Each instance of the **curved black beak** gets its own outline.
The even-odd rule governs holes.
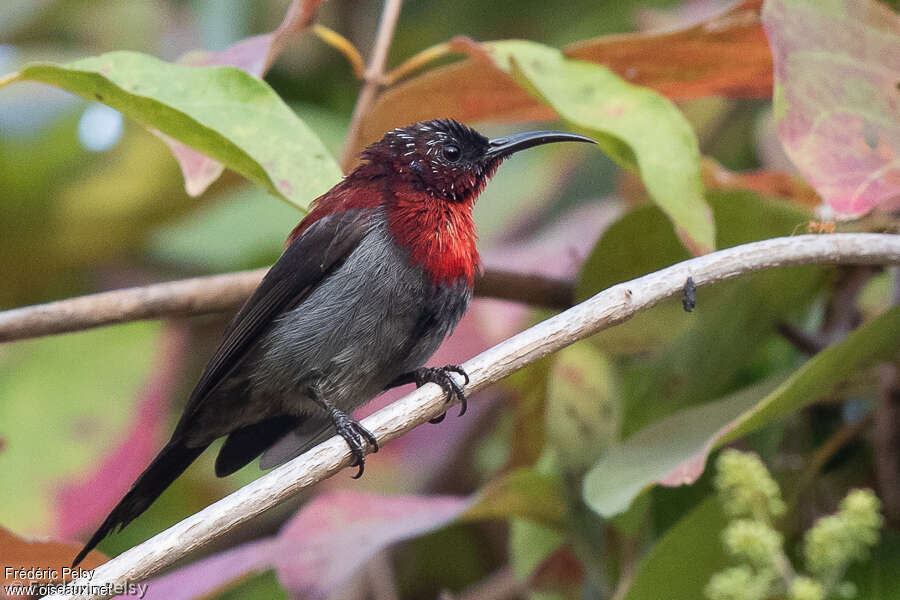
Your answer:
[[[529,131],[489,140],[489,148],[485,154],[485,158],[503,158],[521,150],[544,144],[558,142],[576,142],[597,143],[593,140],[584,136],[567,132],[553,131]]]

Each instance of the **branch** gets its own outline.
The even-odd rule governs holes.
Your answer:
[[[900,236],[885,234],[830,234],[778,238],[738,246],[682,262],[657,272],[615,286],[502,342],[466,362],[463,366],[470,376],[469,395],[506,377],[515,371],[573,343],[619,323],[667,298],[681,293],[687,277],[691,276],[698,287],[765,269],[806,264],[900,264]],[[348,466],[351,459],[346,443],[339,437],[333,437],[301,456],[273,470],[251,483],[139,545],[117,556],[95,570],[90,580],[77,580],[74,584],[101,586],[105,583],[139,582],[145,580],[234,528]],[[428,384],[366,418],[362,423],[384,444],[447,410],[443,394],[437,385]],[[88,595],[83,598],[104,598],[100,595]]]
[[[236,308],[244,301],[258,284],[267,268],[230,274],[195,278],[99,293],[0,312],[0,342],[87,329],[112,324],[154,318],[205,314],[225,311]]]
[[[140,320],[199,315],[235,310],[249,297],[268,269],[262,269],[212,276],[201,277],[104,292],[0,312],[0,343],[21,339],[82,330],[107,325]],[[475,294],[551,308],[563,309],[573,305],[573,282],[540,276],[493,269],[485,272],[476,282]]]
[[[391,43],[403,0],[386,0],[380,21],[374,44],[370,61],[363,75],[363,85],[357,100],[348,130],[346,141],[351,142],[357,139],[363,120],[369,112],[383,77],[387,54]],[[356,157],[353,144],[347,143],[339,163],[346,173]]]

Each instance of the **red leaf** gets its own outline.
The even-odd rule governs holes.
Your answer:
[[[764,22],[774,53],[776,86],[775,105],[779,137],[791,159],[838,216],[853,217],[860,216],[875,207],[890,210],[900,207],[900,40],[900,15],[874,0],[847,0],[825,3],[808,0],[772,0],[765,5]]]
[[[579,596],[583,585],[585,574],[584,566],[574,553],[572,547],[568,545],[564,545],[545,558],[535,569],[530,576],[528,583],[533,590],[549,593],[555,593],[567,597],[575,597]]]

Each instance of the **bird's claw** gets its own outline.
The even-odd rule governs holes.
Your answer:
[[[363,446],[363,439],[371,447],[373,453],[378,452],[379,446],[377,439],[373,433],[341,411],[334,411],[332,415],[337,432],[346,442],[354,459],[350,466],[359,466],[358,472],[353,479],[358,479],[363,475],[365,464],[365,450]]]
[[[443,367],[424,367],[415,371],[415,380],[417,387],[430,383],[434,383],[440,386],[446,394],[446,402],[451,402],[455,396],[460,402],[460,409],[459,416],[464,415],[467,409],[467,403],[463,385],[468,385],[470,380],[468,374],[459,365],[448,365]],[[432,423],[439,423],[445,418],[446,412],[428,421]],[[450,373],[456,373],[462,376],[465,384],[460,384]]]

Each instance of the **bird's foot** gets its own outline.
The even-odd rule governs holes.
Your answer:
[[[434,383],[440,386],[445,392],[447,402],[452,401],[454,397],[458,399],[461,405],[459,416],[463,415],[467,408],[467,403],[463,385],[468,385],[470,380],[468,375],[459,365],[449,365],[442,367],[422,367],[413,372],[417,388],[428,383]],[[446,412],[430,420],[431,423],[439,423],[445,418]],[[460,384],[450,373],[456,373],[464,377],[464,384]]]
[[[330,412],[337,432],[347,443],[354,458],[350,466],[358,466],[358,472],[353,478],[358,479],[363,475],[365,463],[365,450],[363,446],[363,439],[371,447],[373,453],[379,451],[379,444],[373,433],[342,411],[335,408]]]

